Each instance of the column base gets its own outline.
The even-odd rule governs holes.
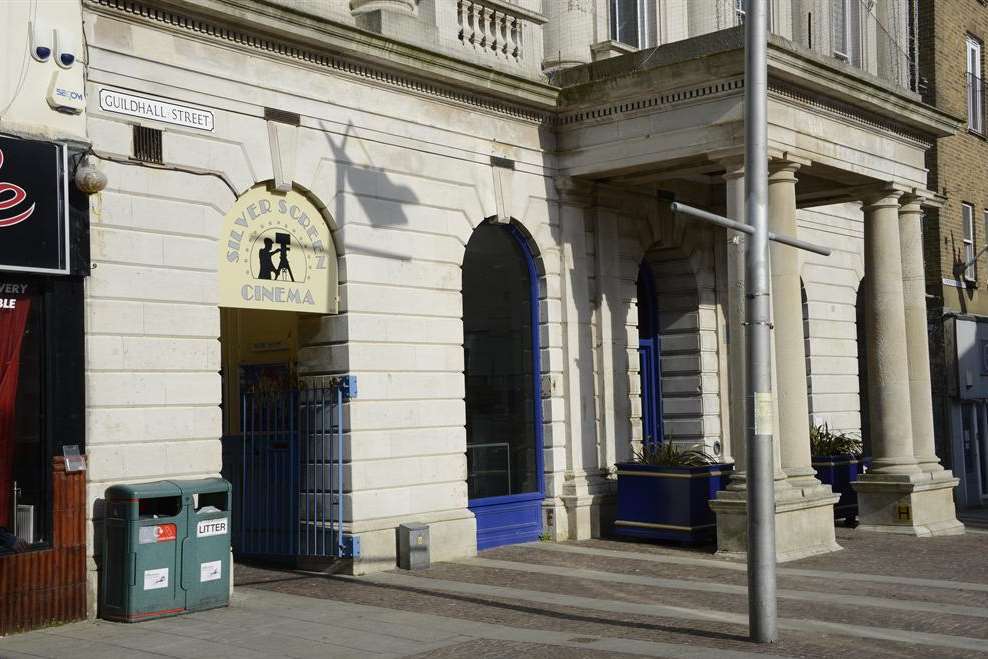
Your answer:
[[[921,537],[959,535],[964,533],[964,525],[957,520],[953,492],[959,481],[948,469],[937,472],[919,472],[903,475],[889,475],[872,472],[863,475],[852,484],[858,494],[859,522],[858,530],[911,535]]]
[[[787,562],[843,549],[836,541],[834,526],[833,507],[840,497],[832,492],[829,486],[820,485],[812,488],[793,489],[789,488],[776,488],[775,519],[776,553],[777,562]],[[717,521],[717,555],[732,558],[743,558],[747,551],[747,506],[746,493],[739,491],[720,491],[715,500],[710,500],[710,507],[715,512]]]

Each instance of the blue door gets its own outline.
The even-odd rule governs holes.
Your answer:
[[[536,540],[542,531],[541,503],[544,497],[542,428],[538,323],[538,281],[534,261],[523,236],[513,226],[484,223],[476,229],[467,245],[463,268],[463,308],[468,485],[469,507],[476,516],[478,549]]]
[[[661,351],[655,288],[653,275],[646,261],[642,261],[639,271],[637,286],[639,344],[643,437],[643,442],[647,444],[656,444],[663,442],[663,432],[661,398]]]

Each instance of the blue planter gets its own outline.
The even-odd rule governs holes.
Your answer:
[[[613,534],[623,537],[680,541],[690,543],[706,541],[715,535],[716,527],[715,517],[709,506],[709,500],[725,487],[733,469],[733,465],[721,464],[698,467],[663,467],[632,463],[618,463],[617,467],[618,485],[618,507]]]
[[[822,483],[831,485],[833,491],[841,496],[835,506],[835,519],[844,519],[851,523],[856,519],[858,512],[858,503],[857,494],[851,485],[871,464],[871,458],[848,455],[839,456],[812,456],[812,466],[817,471],[817,476]]]

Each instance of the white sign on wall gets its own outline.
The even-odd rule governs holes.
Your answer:
[[[214,114],[209,110],[178,104],[165,100],[132,94],[104,88],[99,91],[100,110],[178,125],[201,130],[212,131],[214,127]]]

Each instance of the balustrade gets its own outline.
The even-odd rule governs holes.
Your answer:
[[[521,9],[515,9],[505,3],[488,0],[457,0],[457,23],[459,31],[458,37],[463,46],[471,47],[479,53],[485,53],[491,56],[517,62],[523,58],[523,46],[525,18]]]

